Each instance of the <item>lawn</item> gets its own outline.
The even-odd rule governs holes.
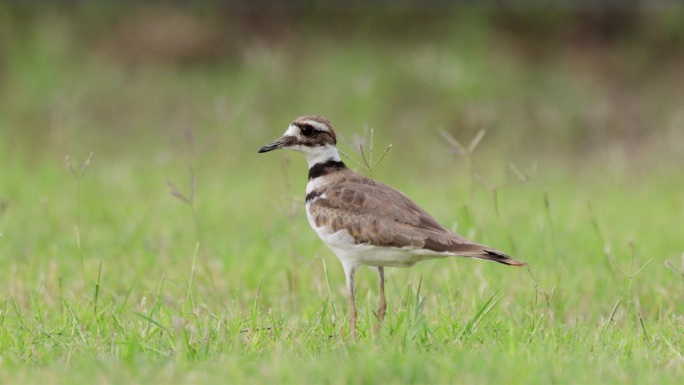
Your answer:
[[[283,36],[251,37],[230,56],[192,61],[132,57],[116,38],[119,25],[109,20],[97,27],[94,17],[39,11],[27,22],[4,10],[0,98],[0,274],[0,383],[466,383],[602,383],[677,384],[684,382],[684,193],[684,146],[681,43],[664,56],[639,37],[598,46],[561,43],[533,56],[520,42],[489,25],[487,17],[453,16],[460,23],[447,23],[406,39],[384,31],[367,40],[376,27],[366,23],[352,34],[315,33],[320,24],[293,30]],[[356,275],[360,337],[352,340],[347,323],[347,300],[342,266],[310,229],[303,208],[307,163],[295,152],[256,153],[259,148],[282,134],[291,120],[301,114],[322,114],[335,124],[349,167],[402,190],[451,230],[507,252],[530,265],[525,269],[457,258],[424,262],[409,269],[388,269],[388,314],[380,333],[373,333],[378,297],[375,272],[364,268]],[[369,159],[372,143],[375,161],[392,145],[384,158],[370,170],[364,167],[358,144]]]

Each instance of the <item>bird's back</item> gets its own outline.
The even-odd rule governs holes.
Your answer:
[[[426,259],[441,256],[456,255],[486,259],[508,264],[517,264],[511,258],[500,252],[475,243],[446,229],[429,214],[404,194],[390,186],[361,176],[346,167],[326,176],[326,181],[319,183],[319,194],[316,199],[307,204],[308,215],[312,226],[326,242],[325,235],[346,231],[356,245],[363,245],[387,248],[398,248]],[[324,233],[319,232],[323,227]]]

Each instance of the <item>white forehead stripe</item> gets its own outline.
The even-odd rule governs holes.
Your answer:
[[[326,132],[330,132],[329,127],[322,123],[316,121],[310,120],[303,120],[298,123],[302,124],[310,125],[316,129],[316,130]],[[294,136],[300,138],[301,138],[300,132],[300,128],[294,123],[289,125],[289,126],[284,135],[290,136]]]
[[[328,126],[324,124],[316,121],[310,120],[304,120],[303,122],[304,124],[308,124],[312,126],[316,129],[320,131],[329,132]]]
[[[299,137],[300,130],[299,129],[296,125],[292,124],[288,127],[288,128],[284,134],[284,136],[292,136]]]

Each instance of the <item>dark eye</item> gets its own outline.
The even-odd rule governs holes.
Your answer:
[[[304,125],[300,127],[301,132],[303,136],[308,137],[312,136],[314,134],[315,130],[312,125]]]

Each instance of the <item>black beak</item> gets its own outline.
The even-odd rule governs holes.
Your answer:
[[[258,153],[263,153],[275,150],[289,146],[293,142],[294,138],[295,137],[288,136],[284,136],[266,145],[259,149]]]

